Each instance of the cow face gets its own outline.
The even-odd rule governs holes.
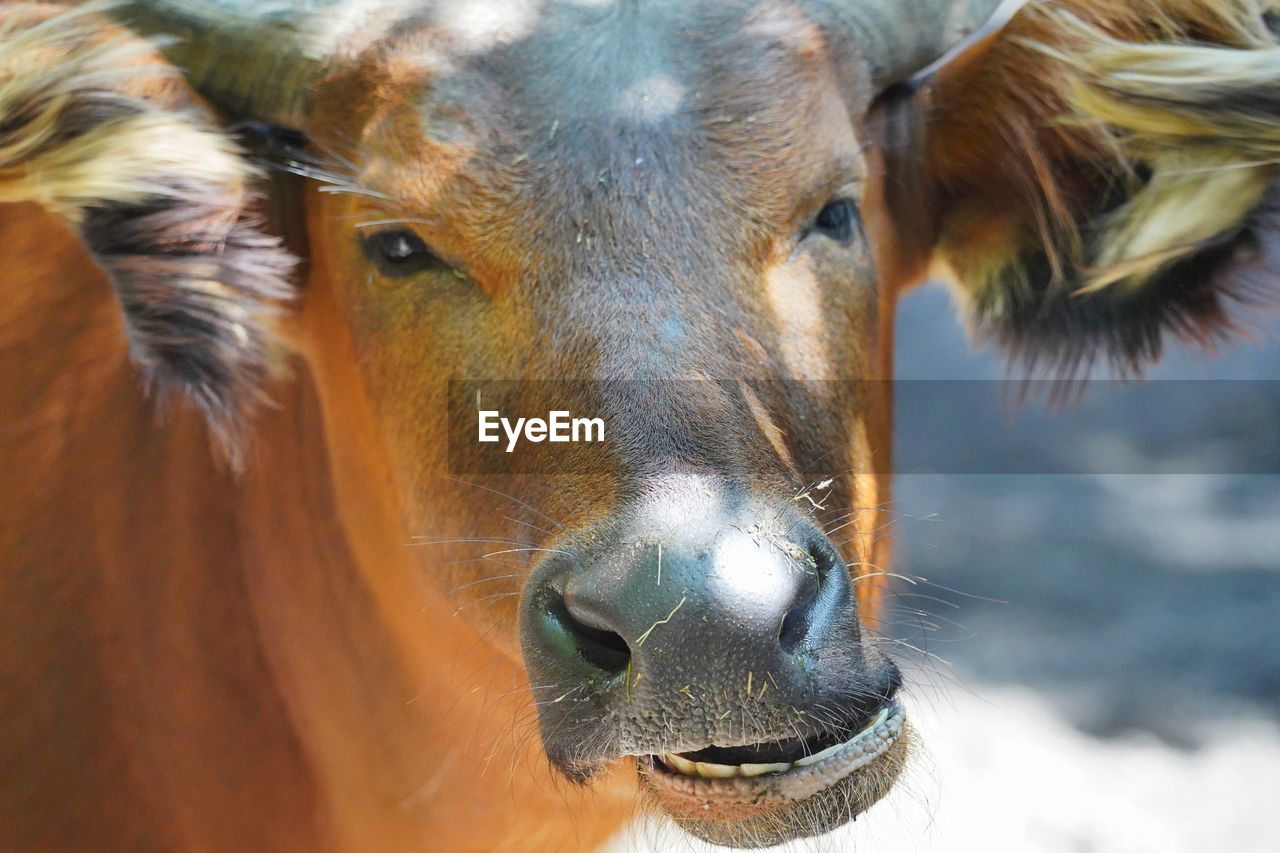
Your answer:
[[[810,832],[875,800],[892,780],[905,746],[897,669],[861,636],[857,581],[875,563],[866,534],[875,528],[885,402],[881,385],[856,381],[883,374],[880,292],[862,212],[868,181],[865,141],[818,24],[780,6],[630,9],[567,4],[546,9],[517,33],[459,30],[463,23],[433,18],[382,44],[358,72],[325,81],[318,102],[335,106],[313,132],[315,148],[350,166],[332,191],[312,197],[310,298],[331,311],[309,343],[322,388],[338,389],[349,368],[331,364],[333,352],[354,353],[361,394],[398,482],[405,531],[422,537],[420,572],[525,660],[539,702],[545,751],[564,774],[583,782],[621,756],[637,756],[646,786],[677,816],[707,837]],[[448,380],[529,380],[510,388],[502,406],[546,415],[545,380],[565,380],[566,409],[604,422],[605,443],[571,452],[549,443],[521,452],[521,478],[467,479],[485,449],[470,431],[446,435]],[[347,387],[333,395],[346,408],[354,397]]]
[[[442,1],[339,5],[314,19],[224,20],[230,12],[143,15],[134,23],[169,32],[178,20],[214,36],[179,57],[199,86],[231,110],[293,126],[312,140],[293,166],[315,179],[306,200],[309,274],[296,332],[325,409],[339,496],[351,515],[390,521],[390,538],[422,537],[410,569],[528,667],[547,756],[563,775],[585,783],[608,764],[633,756],[645,790],[686,828],[716,842],[762,845],[822,831],[854,817],[888,790],[902,764],[907,735],[897,671],[869,640],[887,470],[889,324],[894,293],[931,268],[951,273],[975,326],[1034,359],[1074,368],[1103,353],[1130,371],[1157,354],[1167,330],[1209,343],[1226,328],[1229,297],[1269,287],[1280,264],[1269,78],[1255,51],[1274,49],[1273,19],[1234,3],[1141,1],[1120,12],[1086,0],[1034,6],[1009,23],[1016,1],[984,28],[992,2],[531,3],[514,7]],[[449,431],[450,380],[460,380],[482,410],[487,380],[509,380],[501,400],[527,416],[550,402],[605,423],[606,442],[570,455],[549,442],[528,448],[514,477],[482,477],[483,447]],[[1195,88],[1183,79],[1209,61],[1233,69]],[[977,28],[965,45],[924,70],[958,35]],[[360,500],[367,482],[391,497],[384,505]],[[1144,73],[1114,76],[1126,62]]]

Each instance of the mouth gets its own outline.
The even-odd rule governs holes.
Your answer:
[[[905,762],[909,730],[902,702],[891,698],[853,737],[831,735],[730,747],[713,746],[692,752],[644,756],[637,758],[638,770],[647,788],[660,807],[689,832],[713,843],[758,847],[825,832],[851,820],[888,792]]]

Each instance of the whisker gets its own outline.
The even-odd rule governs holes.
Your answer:
[[[360,229],[387,225],[404,224],[421,224],[426,225],[431,224],[430,220],[417,217],[389,217],[385,218],[361,221],[354,224],[355,228]]]
[[[560,530],[565,530],[564,526],[554,519],[527,503],[513,496],[479,483],[452,477],[445,477],[450,481],[461,484],[475,487],[500,497],[507,499],[549,521]]]
[[[357,187],[334,183],[319,187],[318,191],[322,193],[337,194],[346,194],[370,197],[388,201],[398,201],[397,197],[378,191],[363,187]],[[294,173],[315,179],[314,175],[301,172]]]
[[[522,595],[522,591],[512,591],[479,598],[465,603],[455,610],[451,616],[456,616],[466,609],[478,604],[505,599]]]
[[[483,562],[523,568],[527,565],[525,561],[512,559],[507,559],[487,558],[482,556],[480,557],[452,560],[440,565],[445,566],[449,566],[470,564]]]
[[[462,537],[434,540],[426,539],[425,537],[415,536],[415,541],[407,544],[414,546],[464,544],[484,543],[493,544],[500,544],[532,547],[533,543],[508,538],[486,537]]]
[[[553,553],[557,554],[568,555],[569,552],[558,549],[543,548],[535,547],[524,547],[497,551],[484,554],[483,559],[506,554],[519,553]]]
[[[555,535],[553,532],[527,521],[516,519],[509,516],[503,516],[504,520],[510,521],[515,524],[525,526],[551,536]]]
[[[522,573],[511,574],[486,577],[460,585],[449,590],[449,595],[453,595],[462,590],[485,583],[501,580],[524,577]]]

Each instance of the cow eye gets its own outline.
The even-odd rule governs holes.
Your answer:
[[[852,239],[855,229],[858,225],[858,211],[854,201],[847,199],[839,199],[830,202],[820,211],[813,224],[812,230],[838,242],[845,243]]]
[[[404,277],[428,271],[447,271],[451,268],[430,250],[428,246],[412,231],[405,229],[379,231],[361,240],[361,248],[368,259],[375,264],[382,273],[389,277]]]

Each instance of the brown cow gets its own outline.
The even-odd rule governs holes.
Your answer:
[[[996,5],[995,0],[528,0],[353,0],[308,4],[183,0],[112,8],[0,4],[0,216],[8,282],[0,292],[0,458],[9,483],[0,499],[0,848],[7,850],[571,849],[600,845],[634,812],[638,790],[697,836],[755,847],[823,831],[853,818],[886,792],[906,758],[908,735],[897,670],[871,640],[886,555],[880,508],[888,497],[888,389],[889,359],[896,295],[934,270],[951,278],[975,327],[1037,364],[1076,370],[1099,356],[1135,371],[1173,334],[1209,345],[1232,331],[1231,301],[1267,294],[1280,270],[1275,173],[1280,134],[1275,3],[1228,0],[1064,0]],[[472,477],[483,449],[447,436],[448,380],[570,380],[573,405],[606,421],[608,442],[570,455],[540,443],[522,477]],[[227,132],[246,130],[306,181],[264,181]],[[174,35],[163,60],[133,33]],[[531,383],[515,384],[509,402],[536,406]],[[827,534],[840,525],[858,535],[840,547]],[[194,404],[159,407],[170,389]]]

